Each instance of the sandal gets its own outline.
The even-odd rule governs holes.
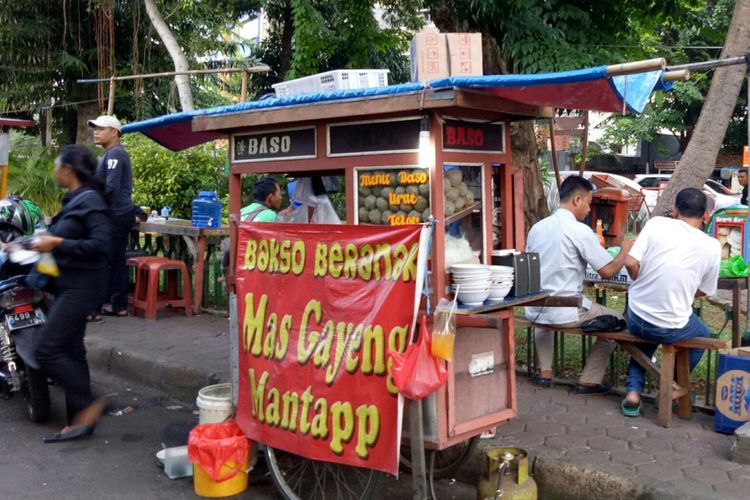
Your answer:
[[[97,314],[90,314],[86,316],[86,318],[87,322],[91,322],[96,324],[100,324],[105,322],[101,315]]]
[[[102,313],[109,316],[117,316],[122,317],[127,316],[130,314],[129,313],[126,307],[126,309],[119,310],[117,311],[113,310],[112,306],[107,305],[109,306],[104,306],[102,309]]]
[[[624,399],[621,403],[621,411],[624,416],[631,417],[639,417],[641,413],[642,408],[642,404],[639,400],[638,406],[626,406]]]

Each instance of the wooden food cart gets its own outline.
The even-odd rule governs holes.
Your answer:
[[[447,294],[445,233],[464,234],[482,263],[490,263],[493,249],[524,248],[522,172],[512,165],[510,146],[510,121],[552,115],[552,109],[516,103],[465,90],[449,89],[438,91],[421,89],[416,92],[361,99],[313,103],[269,110],[259,109],[228,115],[195,117],[192,129],[203,132],[230,134],[230,213],[237,216],[241,207],[241,178],[245,173],[284,174],[297,178],[309,176],[336,176],[342,179],[346,198],[345,223],[392,225],[429,222],[435,218],[429,277],[430,304],[434,305]],[[425,401],[423,423],[425,448],[451,451],[433,458],[431,476],[449,475],[468,458],[481,433],[516,416],[515,351],[512,307],[544,297],[540,295],[505,301],[481,315],[464,309],[459,317],[453,362],[448,363],[448,383]],[[404,447],[405,462],[409,465],[408,447]],[[380,197],[374,197],[372,188],[379,188]],[[229,230],[235,239],[238,231],[234,226]]]
[[[230,217],[238,221],[242,202],[242,176],[248,174],[284,174],[295,178],[335,176],[342,180],[346,203],[345,224],[395,225],[433,223],[428,279],[429,303],[433,306],[449,294],[446,267],[446,241],[461,234],[481,262],[489,265],[493,249],[525,248],[523,218],[523,173],[512,165],[510,122],[552,116],[555,110],[548,105],[613,111],[632,108],[629,97],[646,101],[634,91],[626,100],[617,92],[626,82],[612,83],[606,67],[555,75],[511,75],[512,85],[507,89],[499,76],[431,82],[432,86],[416,83],[383,88],[343,91],[254,102],[193,113],[153,123],[162,128],[151,136],[163,145],[171,140],[186,147],[207,137],[230,136]],[[467,458],[479,434],[516,416],[515,351],[512,306],[537,303],[547,296],[543,294],[512,298],[494,305],[462,310],[447,384],[425,400],[422,430],[426,449],[455,451],[434,473],[449,473]],[[301,494],[291,482],[298,472],[284,469],[290,458],[278,459],[272,448],[266,455],[276,484],[288,499]],[[370,498],[377,484],[377,472],[371,471],[356,480],[358,491],[352,498]],[[238,224],[230,224],[232,267],[237,261]],[[649,85],[635,87],[649,94],[660,77],[658,70]],[[579,80],[580,86],[569,96],[566,84]],[[233,286],[235,276],[232,268],[227,281]],[[589,106],[579,105],[595,96]],[[321,468],[325,474],[331,464]]]

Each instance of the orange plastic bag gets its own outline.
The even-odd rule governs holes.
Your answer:
[[[189,434],[188,447],[188,457],[191,462],[198,465],[216,482],[222,482],[230,479],[240,472],[242,467],[245,463],[250,449],[250,443],[234,420],[229,420],[221,423],[209,423],[196,426]],[[221,471],[223,466],[230,462],[234,465],[222,475]]]
[[[436,390],[447,381],[448,373],[443,363],[431,354],[430,335],[426,325],[426,318],[423,314],[421,321],[418,341],[409,345],[404,354],[395,352],[389,353],[394,361],[392,371],[393,380],[400,393],[407,398],[414,400],[422,399]]]

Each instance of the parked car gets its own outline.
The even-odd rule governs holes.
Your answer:
[[[642,191],[645,196],[645,200],[649,210],[653,210],[658,200],[663,185],[671,179],[671,174],[640,174],[635,176],[635,182],[643,188]],[[741,195],[741,193],[734,193],[721,183],[713,179],[708,179],[703,187],[703,192],[714,200],[715,204],[715,209],[725,208],[739,203]]]

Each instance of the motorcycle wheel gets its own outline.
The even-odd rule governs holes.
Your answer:
[[[49,420],[51,413],[51,407],[49,389],[46,377],[42,371],[30,368],[26,366],[27,376],[27,382],[24,388],[24,396],[26,403],[26,415],[29,420],[36,423],[41,423]]]

